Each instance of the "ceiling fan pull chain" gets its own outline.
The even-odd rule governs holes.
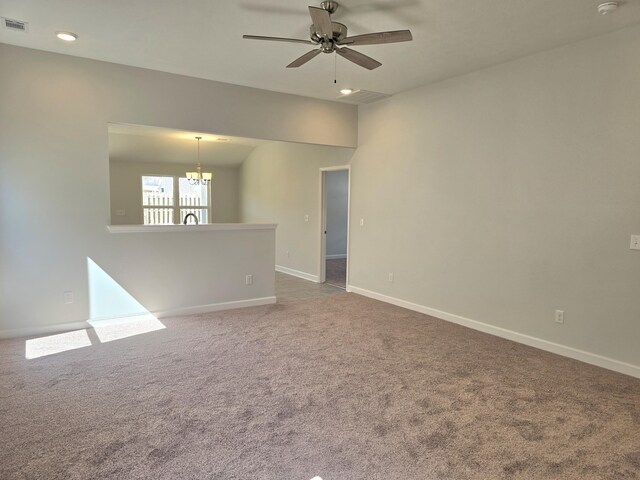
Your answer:
[[[337,84],[337,55],[334,51],[334,84]]]

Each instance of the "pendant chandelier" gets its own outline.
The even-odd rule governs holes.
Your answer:
[[[200,161],[200,141],[202,137],[196,135],[197,145],[197,160],[196,171],[186,172],[186,177],[191,185],[208,185],[212,178],[212,173],[208,172],[203,173]]]

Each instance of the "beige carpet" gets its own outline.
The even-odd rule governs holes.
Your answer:
[[[206,315],[163,320],[166,329],[100,344],[91,331],[92,346],[26,361],[23,340],[0,341],[0,479],[216,479],[309,480],[316,475],[326,480],[363,479],[636,479],[640,471],[640,381],[351,294],[342,294]]]
[[[278,272],[276,272],[276,294],[278,301],[298,300],[340,294],[346,294],[344,289],[325,283],[322,284],[304,280],[296,277]]]
[[[326,259],[326,270],[325,279],[326,283],[342,288],[346,288],[346,258],[341,259]]]

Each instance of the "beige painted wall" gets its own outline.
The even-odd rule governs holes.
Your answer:
[[[184,176],[188,166],[183,164],[155,163],[129,162],[115,162],[111,161],[110,169],[111,224],[115,225],[126,224],[144,224],[141,202],[141,175],[161,175]],[[212,172],[214,176],[211,186],[212,201],[211,206],[211,223],[234,223],[239,221],[238,206],[239,167],[213,167],[203,166],[203,170]],[[125,216],[116,216],[116,210],[125,209]]]
[[[319,195],[319,169],[323,167],[349,164],[354,151],[350,149],[298,144],[273,143],[259,146],[252,152],[242,165],[240,172],[240,197],[241,221],[250,223],[257,222],[277,223],[276,238],[276,265],[295,270],[314,277],[319,275],[320,250]],[[309,215],[309,221],[305,222],[305,215]]]
[[[108,122],[155,126],[246,137],[336,145],[356,146],[357,109],[353,106],[242,87],[0,44],[1,63],[12,68],[0,68],[0,330],[43,331],[64,323],[84,321],[89,317],[87,258],[92,258],[149,309],[162,310],[274,295],[272,243],[263,235],[222,232],[113,235],[109,231]],[[163,275],[141,275],[142,267],[152,262]],[[183,258],[199,253],[197,268],[190,268]],[[63,291],[75,292],[75,304],[63,304]],[[229,247],[236,244],[259,254],[247,256]],[[245,272],[255,275],[250,289],[243,282]],[[144,261],[137,262],[135,252],[145,252]],[[332,124],[334,129],[318,129],[317,124]]]
[[[359,146],[352,161],[351,285],[635,365],[640,365],[640,252],[629,250],[630,234],[640,234],[640,28],[631,28],[400,94],[386,101],[359,108]],[[565,310],[565,325],[554,324],[554,310]],[[388,283],[388,272],[395,273],[395,282]]]

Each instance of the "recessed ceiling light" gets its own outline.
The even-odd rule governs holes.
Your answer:
[[[352,91],[354,90],[347,88],[339,90],[341,91],[339,92],[344,95],[348,95],[354,92]]]
[[[67,42],[71,42],[76,41],[78,37],[79,36],[71,32],[67,32],[61,31],[60,32],[56,32],[56,36],[60,39]]]
[[[609,2],[603,3],[598,6],[598,10],[600,14],[605,15],[611,14],[612,13],[618,8],[619,4],[619,3],[615,1],[613,1]]]
[[[227,138],[226,138],[216,138],[216,140],[222,142],[227,142],[231,140]]]

